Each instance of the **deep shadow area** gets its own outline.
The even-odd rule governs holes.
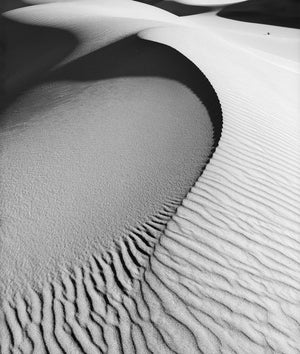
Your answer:
[[[0,13],[2,13],[6,11],[8,11],[19,8],[23,7],[32,6],[31,4],[27,4],[25,3],[21,0],[2,0],[0,4]]]
[[[31,25],[11,20],[2,16],[0,19],[0,24],[1,32],[0,43],[2,50],[1,80],[0,87],[2,95],[2,101],[7,101],[9,92],[16,92],[29,85],[40,78],[52,68],[59,63],[76,48],[78,41],[76,37],[71,33],[65,30],[51,27]]]
[[[146,4],[155,6],[156,4],[160,2],[160,0],[135,0],[133,1],[140,2]]]
[[[139,39],[137,36],[131,36],[82,57],[68,64],[52,73],[47,79],[51,81],[62,80],[87,81],[101,80],[120,77],[161,77],[175,80],[180,82],[187,86],[194,92],[207,108],[213,124],[214,130],[214,137],[216,145],[220,137],[222,126],[222,117],[221,106],[216,93],[213,87],[203,73],[191,62],[185,57],[174,49],[164,45]],[[131,65],[134,61],[135,65]]]
[[[230,5],[222,9],[218,14],[218,16],[234,20],[256,23],[295,28],[300,28],[300,0],[250,0],[245,2]]]
[[[212,11],[212,7],[203,6],[189,5],[173,1],[164,0],[160,1],[154,0],[133,0],[135,1],[151,5],[169,12],[178,16],[185,16],[203,13],[207,12]]]
[[[197,67],[177,51],[164,45],[143,40],[135,36],[131,36],[82,57],[54,70],[19,93],[11,96],[11,104],[3,114],[7,121],[2,136],[1,164],[4,194],[3,223],[16,235],[4,251],[6,257],[0,262],[5,265],[0,279],[13,279],[15,286],[23,287],[27,279],[33,279],[34,286],[39,287],[47,274],[58,274],[60,269],[86,261],[90,256],[112,246],[112,242],[128,236],[128,230],[139,231],[148,223],[156,232],[153,237],[157,237],[178,206],[202,173],[212,152],[220,137],[222,120],[220,103],[213,87]],[[18,254],[15,250],[20,243],[24,245]],[[17,263],[22,265],[22,269],[12,267]]]
[[[161,1],[155,4],[155,7],[157,7],[179,16],[185,16],[204,13],[207,12],[212,11],[211,7],[201,6],[189,5],[176,2],[172,1],[166,1]]]
[[[209,114],[213,125],[214,133],[214,146],[217,146],[221,134],[222,126],[222,115],[221,106],[216,93],[213,87],[203,73],[191,62],[176,50],[161,44],[145,41],[136,36],[132,36],[107,46],[73,61],[54,71],[49,72],[49,68],[61,59],[61,56],[53,53],[48,62],[38,71],[41,77],[38,81],[35,74],[34,79],[29,82],[28,88],[46,81],[52,82],[61,80],[74,81],[91,81],[125,77],[159,77],[171,79],[181,82],[192,90],[207,108]],[[6,95],[4,104],[2,104],[2,111],[6,109],[23,91],[18,91],[13,94]],[[57,35],[64,35],[68,37],[70,34],[57,33]],[[66,52],[70,51],[71,47],[65,48]],[[36,49],[42,51],[43,47]],[[73,46],[77,42],[73,40]],[[45,105],[48,101],[45,97]],[[45,30],[40,27],[40,31]],[[29,57],[34,55],[29,53]],[[28,31],[32,30],[28,27]],[[134,61],[135,65],[131,65]]]

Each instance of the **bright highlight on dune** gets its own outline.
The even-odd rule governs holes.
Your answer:
[[[0,24],[4,30],[1,39],[5,53],[2,73],[0,117],[1,140],[0,145],[0,353],[87,353],[239,353],[300,353],[300,171],[299,114],[300,80],[299,34],[293,1],[262,1],[149,1],[91,0],[63,1],[25,0],[5,4]]]

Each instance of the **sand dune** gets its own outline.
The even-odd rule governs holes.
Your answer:
[[[85,44],[89,49],[99,45],[99,49],[79,58],[66,61],[31,87],[15,94],[13,85],[6,84],[9,104],[2,115],[2,180],[3,240],[10,240],[3,243],[2,271],[1,278],[2,288],[8,291],[26,287],[27,281],[35,288],[61,269],[69,268],[77,262],[87,260],[90,256],[112,246],[112,242],[126,236],[131,229],[137,229],[152,221],[158,229],[164,225],[177,204],[182,200],[201,172],[213,148],[213,129],[207,109],[216,117],[218,100],[206,79],[193,64],[175,51],[162,46],[144,42],[133,36],[111,43],[124,23],[118,18],[119,29],[109,31],[109,36],[94,38],[95,30],[90,24],[90,32],[85,34]],[[30,10],[41,22],[36,13],[54,10],[52,6],[45,5]],[[59,35],[51,33],[53,38],[46,43],[60,51],[67,49],[53,44]],[[79,41],[76,57],[84,52]],[[29,8],[15,11],[27,15]],[[41,72],[35,66],[33,76]],[[126,21],[123,30],[128,36],[127,25]],[[13,80],[8,69],[8,83]],[[24,82],[24,75],[21,69],[19,73]],[[205,102],[207,108],[200,102],[199,98]],[[84,24],[82,33],[88,28]],[[89,46],[89,35],[93,41]],[[209,102],[211,94],[215,97]]]
[[[83,248],[87,251],[85,259],[72,259],[68,267],[62,266],[41,288],[32,286],[34,278],[28,281],[28,289],[6,293],[2,303],[0,352],[76,353],[299,353],[300,300],[299,225],[300,187],[299,98],[300,94],[296,31],[274,29],[271,45],[263,33],[268,31],[269,26],[250,24],[248,36],[241,36],[246,24],[214,17],[211,13],[183,18],[173,17],[164,23],[148,23],[125,32],[129,38],[116,42],[117,35],[102,47],[100,38],[92,42],[88,29],[81,38],[78,24],[76,30],[79,49],[39,81],[18,96],[5,111],[4,147],[14,147],[8,157],[13,162],[26,154],[49,167],[44,177],[49,176],[48,187],[55,179],[53,175],[68,170],[69,181],[76,182],[77,172],[83,167],[84,174],[77,181],[85,181],[86,171],[93,172],[92,184],[71,186],[70,194],[85,192],[87,203],[99,199],[99,191],[94,189],[101,169],[93,170],[86,158],[102,158],[101,151],[110,145],[104,140],[116,131],[96,125],[95,113],[113,101],[116,120],[122,113],[130,122],[130,130],[119,121],[125,144],[133,140],[132,164],[149,161],[153,141],[158,145],[154,163],[161,159],[158,177],[152,166],[146,170],[144,164],[136,168],[157,184],[162,183],[158,198],[165,192],[174,198],[168,203],[159,202],[160,214],[129,230],[117,243],[99,248],[100,238],[90,250],[91,237]],[[115,185],[110,192],[117,191],[112,213],[132,213],[134,220],[137,205],[145,206],[156,193],[133,174],[128,199],[132,206],[119,205],[122,188]],[[154,124],[146,130],[154,133],[146,147],[135,145],[140,128],[138,122],[146,105]],[[174,194],[174,179],[181,172],[189,178],[179,194]],[[175,130],[169,154],[160,148],[171,127]],[[0,280],[7,287],[17,280],[18,274],[8,274]],[[203,129],[214,129],[214,142],[201,135]],[[59,167],[51,168],[49,161],[63,152]],[[35,239],[37,253],[44,252],[39,233]],[[127,112],[129,94],[138,112]],[[172,171],[160,170],[166,161],[174,163]],[[12,244],[12,239],[4,236],[1,241],[8,249]],[[32,131],[40,141],[31,137],[25,145],[22,141]],[[28,181],[33,184],[32,171],[22,162],[28,173]],[[9,130],[10,122],[21,122],[21,127]],[[11,209],[3,209],[9,217],[16,210],[12,203]],[[24,170],[20,172],[19,182],[26,183]],[[5,262],[9,262],[7,249],[2,246]],[[125,101],[121,106],[116,106],[114,97]],[[214,152],[202,175],[208,154]],[[187,195],[183,198],[195,178],[201,174]],[[56,263],[52,244],[48,253]],[[73,205],[83,207],[82,196]],[[166,106],[166,98],[172,90],[171,102]],[[74,156],[80,162],[74,171]],[[43,179],[37,191],[44,192]],[[24,151],[16,153],[17,142]],[[45,212],[45,200],[38,210]],[[42,155],[36,153],[42,146],[45,151]],[[156,117],[151,108],[161,110]],[[33,130],[42,127],[40,136]],[[60,189],[57,197],[66,198]],[[67,248],[75,246],[66,239]],[[143,116],[142,127],[149,122]],[[10,263],[10,272],[18,269]],[[94,106],[86,115],[87,105]],[[139,41],[131,31],[138,31]],[[65,210],[57,208],[66,219]],[[97,216],[102,217],[107,211],[102,210]],[[52,147],[46,142],[54,138]],[[115,175],[120,179],[123,169]],[[181,206],[173,213],[181,199]],[[189,123],[181,121],[184,115]],[[17,239],[15,248],[21,247]],[[6,270],[4,261],[0,268]],[[288,45],[283,38],[290,38]],[[58,235],[53,242],[60,242]],[[28,253],[35,248],[28,246]]]
[[[274,26],[235,21],[215,16],[215,12],[198,15],[193,15],[185,18],[190,22],[197,25],[203,25],[214,28],[214,33],[217,33],[230,43],[238,45],[242,50],[247,51],[251,54],[260,57],[260,59],[281,65],[290,70],[297,72],[299,72],[300,66],[300,43],[299,30],[291,28],[285,28]]]
[[[224,6],[228,6],[230,4],[234,4],[237,2],[241,2],[243,1],[226,0],[228,1],[210,0],[212,1],[206,0],[170,0],[150,1],[144,0],[140,2],[146,3],[167,11],[174,14],[178,16],[187,16],[195,14],[199,14],[207,12],[210,12],[214,10],[218,10],[223,9]]]
[[[2,24],[6,41],[6,48],[5,89],[9,91],[26,84],[50,70],[68,62],[130,35],[137,33],[139,30],[162,23],[172,23],[176,17],[168,13],[146,5],[135,3],[124,5],[122,1],[110,2],[105,0],[87,2],[87,6],[80,2],[54,3],[27,7],[6,12],[3,17]]]
[[[190,5],[176,2],[163,0],[155,4],[155,6],[159,8],[167,11],[178,16],[187,16],[197,14],[201,14],[203,13],[212,11],[212,8],[207,6]]]
[[[257,23],[262,23],[266,24],[296,28],[300,28],[300,2],[293,0],[249,0],[244,3],[238,4],[233,4],[219,12],[219,16],[232,19]]]
[[[299,113],[299,74],[265,60],[262,52],[260,57],[244,51],[234,42],[230,47],[227,41],[215,35],[204,25],[197,34],[191,30],[161,29],[145,31],[143,37],[171,45],[186,55],[203,70],[217,91],[223,111],[223,126],[222,137],[212,160],[169,224],[165,239],[161,237],[161,247],[157,247],[153,257],[153,272],[158,277],[169,269],[170,279],[166,287],[173,290],[183,301],[190,296],[189,311],[200,321],[199,328],[203,336],[211,337],[204,352],[211,352],[225,346],[225,351],[247,352],[251,353],[268,351],[297,353],[300,347],[298,338],[299,284],[299,166],[296,161],[300,159],[299,124],[296,117]],[[182,280],[176,287],[171,274]],[[212,55],[217,49],[222,60]],[[204,45],[199,49],[195,44],[200,42]]]
[[[179,0],[181,1],[175,0],[170,0],[172,1],[189,5],[202,6],[209,6],[214,7],[221,6],[225,6],[238,3],[242,3],[246,1],[247,0]]]
[[[182,4],[195,6],[199,6],[216,7],[225,6],[229,5],[243,2],[248,0],[170,0],[167,2],[172,2],[175,4]],[[155,5],[160,2],[163,2],[160,0],[144,0],[140,1],[140,2],[148,4]],[[41,0],[34,0],[36,1],[43,1]],[[29,0],[32,1],[34,1],[33,0]]]

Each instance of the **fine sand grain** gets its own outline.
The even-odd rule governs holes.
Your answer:
[[[174,50],[158,45],[143,42],[137,38],[132,37],[76,60],[54,72],[44,81],[21,93],[11,102],[2,115],[1,161],[2,181],[2,215],[1,284],[8,291],[10,287],[15,290],[29,284],[35,287],[50,276],[88,259],[91,255],[111,247],[113,242],[128,235],[129,231],[150,223],[157,224],[156,228],[161,228],[199,176],[211,152],[213,145],[213,127],[206,109],[197,95],[205,79],[196,67]]]
[[[129,1],[126,22],[122,16],[126,0],[113,6],[100,0],[97,4],[55,4],[31,7],[7,14],[10,20],[66,31],[76,40],[74,49],[61,56],[64,47],[58,47],[58,56],[49,62],[41,80],[42,72],[20,75],[12,85],[8,84],[14,70],[6,78],[6,104],[3,108],[1,176],[5,187],[0,191],[4,196],[1,245],[2,298],[0,316],[0,353],[164,353],[236,353],[257,354],[276,353],[300,354],[300,290],[300,169],[299,116],[300,78],[297,31],[273,26],[226,20],[211,13],[179,18],[159,9]],[[50,238],[44,233],[53,231],[57,234]]]

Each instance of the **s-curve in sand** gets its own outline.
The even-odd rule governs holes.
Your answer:
[[[7,61],[3,77],[1,119],[1,273],[0,353],[214,353],[300,353],[300,155],[299,124],[300,70],[298,30],[221,18],[216,11],[178,17],[156,7],[127,0],[110,2],[94,1],[58,2],[24,7],[4,13],[2,21],[6,29]]]
[[[47,79],[20,93],[3,112],[1,164],[2,178],[2,233],[1,281],[6,291],[11,287],[15,290],[28,284],[35,286],[60,270],[71,267],[81,261],[87,261],[90,255],[112,247],[113,242],[144,225],[153,223],[154,227],[159,229],[198,178],[211,152],[213,144],[213,128],[207,110],[197,95],[201,82],[206,80],[195,66],[175,51],[157,44],[147,43],[134,36],[81,58],[52,73]]]

